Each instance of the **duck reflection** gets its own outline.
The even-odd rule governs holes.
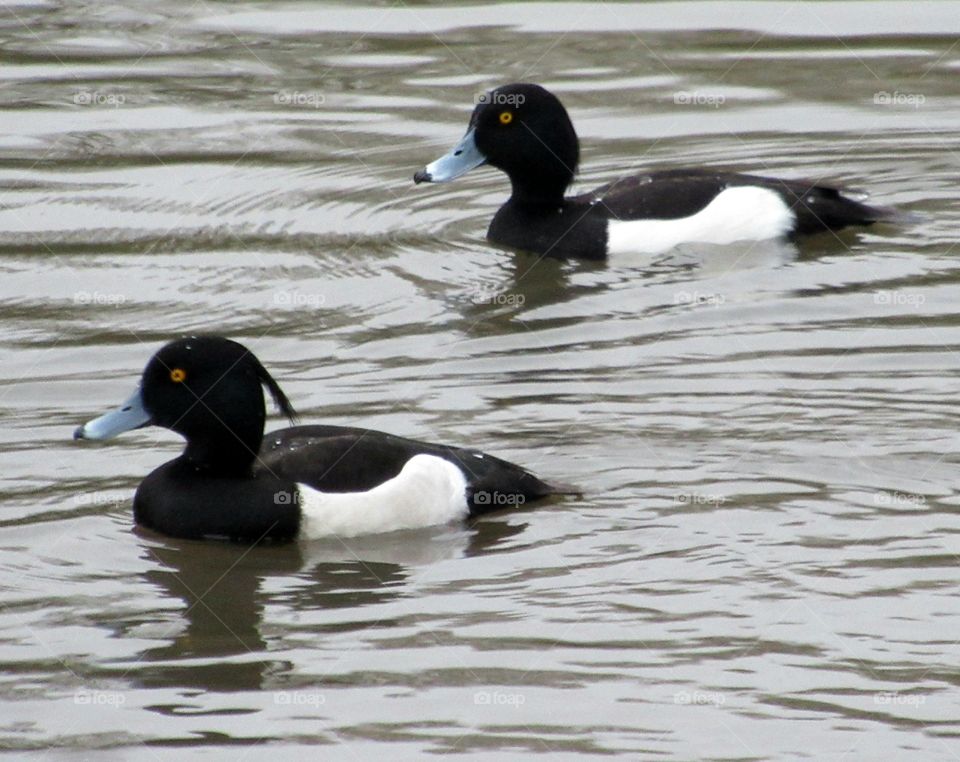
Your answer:
[[[322,542],[254,546],[163,538],[143,532],[143,546],[152,566],[142,577],[167,599],[182,602],[181,626],[159,637],[169,638],[163,645],[143,651],[138,664],[125,675],[140,687],[169,687],[224,692],[261,689],[272,676],[292,670],[292,664],[270,652],[284,636],[282,622],[277,622],[276,635],[264,626],[267,607],[304,612],[356,608],[388,602],[404,595],[411,571],[448,559],[483,554],[504,540],[523,531],[525,525],[487,517],[475,527],[454,526]],[[361,617],[345,624],[342,617],[331,617],[330,629],[365,629],[371,625]],[[377,627],[391,627],[390,618],[378,620]],[[319,637],[323,624],[315,628]]]

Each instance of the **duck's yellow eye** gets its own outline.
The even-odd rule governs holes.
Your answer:
[[[510,111],[502,111],[499,116],[499,120],[502,125],[509,125],[513,120],[513,113]]]
[[[171,381],[175,383],[182,383],[186,379],[187,375],[183,369],[179,368],[175,368],[170,371],[169,377]]]

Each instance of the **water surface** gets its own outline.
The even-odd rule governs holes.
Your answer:
[[[112,759],[416,758],[426,754],[674,759],[956,759],[960,732],[957,447],[960,122],[960,6],[950,2],[441,4],[120,3],[68,6],[24,1],[1,11],[0,278],[3,514],[0,524],[0,746],[19,758]],[[100,446],[70,441],[72,427],[126,398],[148,356],[170,337],[192,331],[223,332],[255,349],[307,420],[360,425],[485,449],[583,487],[585,495],[470,524],[349,541],[257,549],[167,539],[133,529],[129,499],[143,475],[178,451],[174,434],[148,429]],[[543,82],[567,102],[583,142],[582,189],[643,168],[694,165],[837,180],[924,217],[921,224],[816,237],[802,246],[747,245],[593,264],[546,261],[486,245],[484,228],[508,189],[498,172],[482,169],[449,186],[413,187],[411,174],[460,138],[476,93],[517,79]]]

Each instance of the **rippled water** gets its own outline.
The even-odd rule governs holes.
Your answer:
[[[564,758],[618,753],[650,759],[953,759],[960,755],[957,425],[960,222],[960,5],[953,3],[368,4],[13,3],[2,11],[0,178],[3,517],[0,521],[0,747],[46,759],[307,758],[412,759],[426,752]],[[458,527],[290,547],[254,548],[170,540],[133,529],[129,499],[142,476],[178,451],[176,436],[150,429],[99,447],[71,442],[71,428],[123,399],[150,353],[170,337],[190,331],[223,332],[250,345],[281,381],[306,420],[361,425],[482,448],[583,486],[586,494]],[[413,187],[412,173],[459,139],[476,92],[512,80],[542,81],[565,99],[584,142],[582,189],[649,166],[702,165],[839,180],[924,217],[920,224],[816,238],[802,246],[741,246],[601,265],[541,261],[488,246],[482,234],[507,188],[499,173],[483,169],[449,186]]]

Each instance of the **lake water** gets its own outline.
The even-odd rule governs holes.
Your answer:
[[[442,4],[436,3],[13,3],[1,10],[0,279],[3,508],[0,526],[0,747],[18,759],[417,759],[429,754],[570,759],[621,754],[634,759],[955,759],[960,756],[960,496],[957,473],[960,376],[960,4],[951,2]],[[259,548],[173,540],[134,530],[129,500],[141,477],[179,451],[175,434],[150,429],[101,445],[71,441],[72,428],[125,399],[149,355],[169,338],[195,331],[224,333],[251,346],[280,381],[305,420],[358,425],[483,449],[583,487],[584,494],[457,526],[354,540]],[[449,186],[413,186],[411,175],[461,137],[476,93],[517,79],[545,83],[566,101],[583,142],[582,190],[643,168],[700,165],[837,180],[923,217],[918,224],[822,236],[801,245],[747,245],[598,264],[544,261],[487,245],[483,232],[508,188],[499,172],[481,169]]]

